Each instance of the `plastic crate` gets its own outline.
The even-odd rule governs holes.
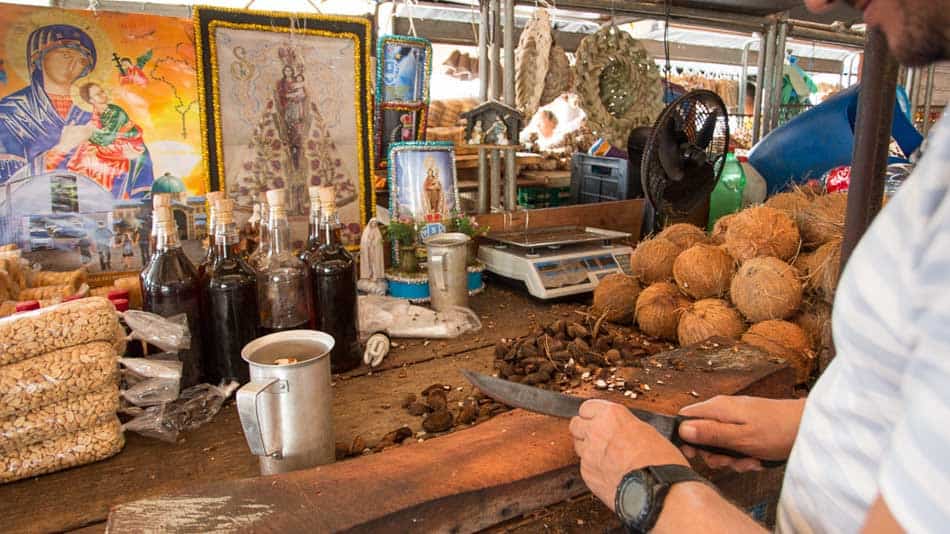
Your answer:
[[[632,173],[629,160],[619,158],[592,156],[582,153],[575,153],[572,159],[571,186],[571,197],[574,204],[582,204],[611,201],[642,197],[642,186],[634,177],[636,173]]]

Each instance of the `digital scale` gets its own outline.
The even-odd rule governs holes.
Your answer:
[[[633,251],[630,246],[613,244],[614,240],[629,238],[632,234],[589,227],[568,226],[499,233],[489,233],[484,237],[492,242],[479,247],[478,257],[492,273],[524,282],[530,294],[541,299],[549,299],[593,291],[603,277],[618,272],[630,274],[630,259]]]

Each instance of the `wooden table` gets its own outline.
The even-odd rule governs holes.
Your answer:
[[[0,512],[4,531],[103,530],[110,507],[161,495],[184,495],[195,490],[208,495],[243,491],[264,503],[307,503],[310,508],[270,526],[267,530],[329,529],[347,525],[403,525],[410,531],[428,528],[483,528],[584,493],[566,432],[566,422],[519,411],[509,412],[482,424],[419,443],[414,442],[373,454],[318,468],[320,480],[325,481],[316,492],[301,492],[297,484],[312,473],[305,470],[286,485],[278,480],[261,487],[256,459],[248,453],[233,404],[225,406],[212,423],[181,436],[175,445],[128,434],[125,450],[109,460],[0,487]],[[406,393],[418,393],[434,382],[453,386],[450,403],[471,392],[457,370],[491,371],[496,338],[521,336],[534,325],[573,315],[577,303],[548,304],[526,297],[523,292],[491,286],[482,296],[471,299],[485,326],[481,332],[449,341],[401,341],[382,366],[370,373],[366,368],[335,378],[333,411],[336,439],[349,444],[358,435],[371,447],[386,433],[406,424],[416,432],[421,431],[421,418],[410,415],[398,405]],[[669,412],[686,403],[717,394],[743,392],[779,395],[790,393],[790,371],[763,358],[747,371],[719,373],[699,371],[678,375],[653,388],[656,393],[636,402],[651,409]],[[315,510],[331,510],[361,491],[374,505],[368,508],[350,503],[348,512],[312,515]],[[119,518],[149,518],[147,503],[166,502],[153,499],[118,509]],[[493,443],[504,438],[508,455],[498,455]],[[735,487],[747,486],[746,493],[762,484],[747,478]],[[486,460],[498,468],[467,471],[467,465],[485,465]],[[439,454],[456,458],[458,463],[430,461]],[[220,511],[227,518],[244,517],[225,507]],[[201,518],[197,530],[208,526],[207,519]],[[406,476],[393,475],[396,464]],[[539,475],[520,480],[534,469]],[[472,438],[483,445],[473,448]],[[427,521],[417,524],[420,513]]]

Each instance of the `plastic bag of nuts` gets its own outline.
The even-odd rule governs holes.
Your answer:
[[[110,418],[114,417],[119,407],[119,391],[117,386],[111,384],[97,391],[45,406],[29,413],[0,420],[0,454],[7,454],[32,444],[62,436],[107,422]]]
[[[106,298],[87,298],[72,301],[0,319],[0,365],[6,365],[63,348],[96,341],[114,340],[118,319],[113,305]]]
[[[94,342],[55,351],[10,365],[0,367],[0,418],[24,414],[36,409],[68,398],[87,394],[110,384],[118,385],[118,356],[109,342]]]
[[[0,484],[52,472],[105,459],[119,452],[124,445],[124,438],[118,418],[114,417],[102,424],[83,430],[31,445],[0,456]]]

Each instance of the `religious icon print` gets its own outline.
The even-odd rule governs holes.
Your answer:
[[[156,191],[176,194],[181,208],[203,213],[188,219],[192,227],[186,229],[190,237],[205,233],[203,196],[209,186],[202,166],[193,26],[185,19],[137,14],[79,11],[28,6],[0,5],[0,85],[0,243],[16,243],[44,268],[69,269],[85,265],[93,272],[142,267],[148,255],[133,253],[123,263],[85,261],[87,248],[96,248],[93,234],[147,234],[151,197]],[[112,246],[118,253],[121,243],[115,238]]]
[[[429,143],[399,143],[392,146],[389,157],[391,216],[395,219],[406,217],[428,225],[444,223],[457,208],[458,197],[453,143],[443,142],[431,142]]]

